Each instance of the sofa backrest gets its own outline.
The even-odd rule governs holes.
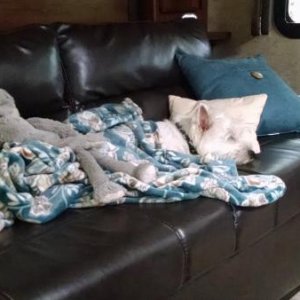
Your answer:
[[[12,33],[0,34],[0,87],[5,89],[14,96],[17,106],[24,117],[38,116],[49,117],[53,117],[64,112],[64,83],[62,70],[56,40],[56,32],[48,26],[39,26],[35,25],[24,28]]]
[[[168,107],[167,94],[187,95],[187,91],[174,58],[177,50],[205,57],[210,54],[209,44],[201,24],[193,20],[179,22],[161,23],[134,23],[120,24],[82,25],[55,24],[48,26],[41,26],[35,25],[23,28],[13,33],[1,34],[0,53],[0,88],[4,88],[14,96],[17,106],[24,117],[38,116],[62,119],[66,118],[66,105],[72,110],[101,105],[106,102],[118,101],[128,95],[143,108],[146,118],[161,119],[168,116]]]
[[[131,95],[134,100],[145,107],[145,99],[156,99],[163,90],[168,94],[174,91],[169,87],[182,86],[182,78],[174,58],[177,50],[201,56],[208,56],[210,52],[209,44],[201,25],[196,20],[185,20],[180,22],[160,23],[137,23],[94,25],[61,25],[58,29],[58,38],[61,56],[65,70],[71,100],[75,101],[80,105],[97,105],[112,98]],[[151,108],[151,118],[160,114],[161,105],[165,108],[167,103],[165,96],[164,103]],[[160,117],[166,117],[166,111]]]

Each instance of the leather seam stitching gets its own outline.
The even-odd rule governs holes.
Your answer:
[[[163,221],[162,220],[152,216],[147,213],[142,213],[145,214],[149,219],[154,219],[171,230],[175,235],[179,243],[183,253],[183,272],[180,285],[177,289],[179,290],[184,284],[186,282],[190,279],[190,256],[187,243],[182,237],[176,228],[167,222]]]
[[[65,66],[63,58],[59,41],[59,36],[58,27],[54,30],[55,32],[55,45],[57,49],[59,58],[60,64],[62,70],[62,74],[64,82],[64,101],[68,107],[69,112],[73,113],[77,111],[75,102],[73,99],[72,93],[70,87],[70,81],[67,72],[66,66]]]
[[[0,291],[0,295],[4,297],[5,299],[10,300],[14,300],[14,298],[13,298],[7,293],[3,291]]]
[[[254,247],[259,243],[265,238],[273,234],[283,226],[290,221],[300,216],[300,213],[299,213],[295,215],[285,223],[281,224],[275,228],[271,229],[269,232],[264,235],[259,239],[252,244],[249,245],[242,250],[243,251],[236,252],[232,255],[229,256],[225,258],[216,265],[194,276],[187,282],[186,282],[184,286],[188,286],[192,284],[194,282],[201,279],[204,276],[209,273],[214,271],[214,270],[218,269],[219,266],[224,264],[237,256],[246,251],[250,248]],[[176,295],[176,293],[174,293],[171,297],[170,299]],[[179,291],[183,289],[183,285],[180,290],[177,291]]]
[[[190,277],[190,256],[186,239],[182,237],[182,236],[177,229],[170,224],[166,222],[163,221],[159,221],[163,224],[169,228],[174,232],[178,240],[183,252],[184,258],[183,274],[181,282],[182,282],[181,285],[183,285]]]
[[[56,29],[51,26],[49,26],[49,30],[53,33],[54,37],[53,36],[55,50],[57,51],[58,57],[58,62],[61,69],[61,78],[63,81],[63,96],[62,94],[63,99],[63,103],[64,107],[62,107],[62,109],[66,108],[68,112],[71,108],[71,104],[66,101],[66,97],[65,96],[67,88],[66,87],[66,81],[64,73],[65,73],[61,55],[57,37],[58,33]]]

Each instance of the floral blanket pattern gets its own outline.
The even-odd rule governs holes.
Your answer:
[[[102,144],[98,151],[103,154],[136,164],[146,160],[152,163],[158,169],[158,179],[150,184],[146,184],[124,173],[120,172],[109,174],[110,179],[124,186],[127,190],[126,197],[119,199],[117,203],[138,203],[147,202],[152,203],[180,201],[197,198],[201,195],[222,200],[237,206],[260,206],[274,202],[284,194],[286,187],[280,178],[273,176],[252,175],[248,176],[239,176],[234,161],[214,161],[206,165],[202,164],[199,156],[189,155],[163,150],[160,146],[155,122],[143,120],[141,109],[130,100],[127,99],[120,104],[107,104],[91,110],[78,113],[70,116],[68,121],[80,132],[85,133],[92,131],[97,132],[103,132],[108,142]],[[92,189],[74,154],[69,147],[59,148],[37,141],[29,141],[22,144],[5,144],[0,154],[0,230],[13,224],[15,218],[34,223],[44,223],[55,218],[68,208],[75,208],[97,206],[92,197]]]
[[[84,199],[89,202],[92,195],[92,189],[88,182],[85,174],[79,169],[79,165],[74,154],[69,147],[59,148],[37,141],[29,141],[23,144],[5,144],[0,154],[0,231],[4,228],[12,225],[16,217],[21,220],[36,223],[44,223],[53,219],[69,207],[78,206],[79,199],[84,203]]]
[[[108,104],[72,115],[69,120],[75,129],[82,133],[103,131],[108,142],[98,150],[104,155],[138,164],[146,160],[154,165],[159,172],[157,180],[150,184],[146,184],[124,173],[115,173],[110,175],[111,179],[127,188],[127,197],[120,201],[134,203],[149,202],[153,203],[164,202],[172,202],[198,198],[201,195],[222,200],[237,206],[248,206],[255,207],[264,205],[274,202],[284,194],[286,188],[281,179],[275,176],[257,175],[239,176],[235,163],[231,161],[214,161],[206,165],[201,163],[201,158],[196,155],[187,155],[161,149],[158,136],[156,123],[152,121],[145,121],[142,116],[142,110],[131,100],[127,98],[120,104]]]

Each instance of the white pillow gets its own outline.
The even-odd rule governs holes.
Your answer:
[[[219,113],[224,114],[242,126],[248,126],[252,129],[256,131],[258,126],[263,109],[267,100],[267,94],[258,94],[260,95],[255,95],[238,98],[217,99],[213,100],[200,100],[198,101],[187,98],[180,97],[171,95],[169,97],[170,119],[175,123],[179,121],[185,116],[186,116],[200,103],[207,105],[212,112],[216,115]]]

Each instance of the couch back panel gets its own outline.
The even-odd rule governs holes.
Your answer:
[[[142,23],[112,24],[89,26],[91,25],[61,25],[58,29],[58,37],[61,54],[66,74],[67,82],[71,99],[85,105],[91,103],[100,103],[105,99],[116,96],[127,95],[133,92],[142,90],[163,88],[182,84],[182,78],[174,59],[176,50],[199,55],[205,57],[210,54],[209,44],[201,24],[193,20],[179,22],[161,23]]]
[[[0,46],[0,88],[4,88],[14,97],[17,105],[23,117],[39,116],[50,117],[63,114],[64,110],[64,82],[56,40],[56,32],[47,26],[39,26],[37,25],[24,28],[12,33],[0,34],[1,41]]]
[[[173,87],[147,89],[136,91],[131,92],[123,95],[108,97],[108,98],[98,100],[94,102],[90,102],[87,104],[81,105],[80,110],[87,109],[111,102],[112,103],[118,103],[125,99],[123,98],[129,97],[142,108],[144,118],[148,120],[152,120],[157,121],[169,118],[169,114],[168,95],[176,95],[184,97],[193,97],[187,92],[188,90],[180,86],[171,86]]]

